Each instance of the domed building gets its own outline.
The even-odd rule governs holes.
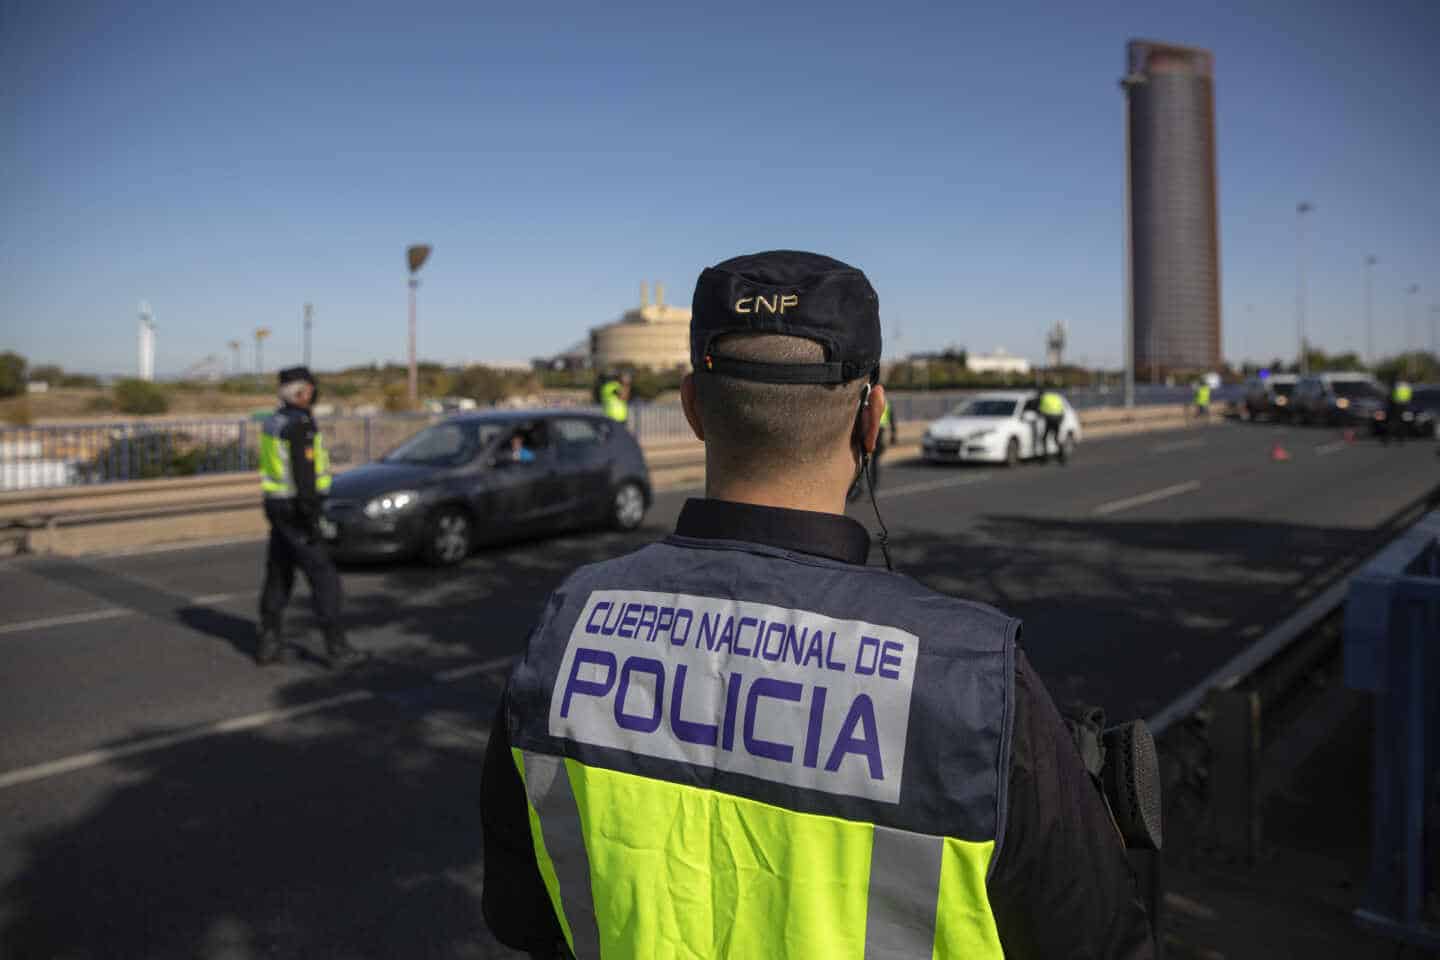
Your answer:
[[[650,301],[648,285],[642,282],[640,306],[625,312],[616,322],[593,328],[590,332],[590,355],[593,369],[600,371],[628,368],[647,368],[658,371],[689,367],[689,326],[691,311],[687,308],[665,305],[664,300],[664,285],[656,282],[654,302]]]

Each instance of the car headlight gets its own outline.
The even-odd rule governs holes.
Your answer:
[[[1274,401],[1277,406],[1285,406],[1288,402],[1288,398],[1282,395],[1283,396],[1276,396]]]
[[[1343,397],[1336,399],[1335,404],[1338,409],[1347,409],[1350,405],[1350,399]]]
[[[363,509],[364,515],[372,519],[377,519],[395,514],[405,509],[417,501],[419,497],[418,492],[406,490],[387,493],[370,500]]]

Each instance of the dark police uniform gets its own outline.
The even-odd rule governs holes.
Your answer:
[[[266,516],[270,526],[265,578],[260,599],[261,633],[256,658],[262,665],[279,660],[283,653],[283,614],[293,590],[296,566],[303,570],[310,584],[314,610],[323,630],[332,664],[344,664],[360,658],[358,653],[348,644],[340,624],[341,585],[338,573],[319,534],[322,498],[329,492],[330,480],[328,457],[322,437],[309,410],[285,403],[264,423],[260,443],[261,482]],[[314,384],[314,378],[306,367],[293,367],[280,371],[280,384],[302,380]]]
[[[498,940],[540,956],[931,957],[1149,956],[1148,926],[1117,831],[1055,708],[1017,647],[1020,623],[992,608],[940,595],[905,576],[866,566],[871,538],[862,526],[843,516],[712,500],[690,500],[673,536],[628,556],[579,569],[553,593],[508,686],[492,729],[482,785],[486,920]],[[828,329],[822,308],[804,326],[818,338],[837,334],[826,364],[807,365],[813,374],[853,380],[844,333]],[[840,318],[856,311],[856,270],[790,296],[835,304]],[[724,364],[705,353],[705,368],[754,370],[755,364]],[[694,325],[705,323],[697,289]]]

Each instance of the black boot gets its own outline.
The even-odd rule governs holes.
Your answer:
[[[285,646],[279,627],[274,625],[264,625],[259,633],[255,658],[257,665],[264,666],[275,664],[284,660]]]
[[[357,649],[350,644],[343,631],[337,628],[327,632],[326,641],[326,650],[331,668],[336,669],[351,667],[368,660],[368,655]]]

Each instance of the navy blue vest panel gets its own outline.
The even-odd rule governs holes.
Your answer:
[[[627,556],[578,569],[553,594],[510,681],[510,733],[513,746],[649,777],[709,788],[795,810],[973,841],[1002,840],[1010,757],[1017,621],[987,606],[943,596],[900,574],[750,543],[671,537]]]

